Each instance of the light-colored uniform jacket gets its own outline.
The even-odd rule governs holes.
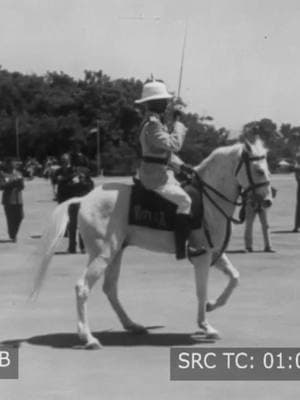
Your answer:
[[[143,185],[147,188],[153,190],[165,185],[170,182],[176,182],[174,176],[173,171],[170,170],[170,166],[176,169],[182,162],[178,157],[173,154],[181,149],[186,135],[186,128],[181,122],[177,121],[174,124],[173,131],[169,134],[167,126],[163,124],[157,114],[151,114],[147,119],[143,126],[140,136],[140,141],[142,149],[142,157],[152,157],[165,161],[165,164],[141,161],[141,165],[139,171],[139,176]]]

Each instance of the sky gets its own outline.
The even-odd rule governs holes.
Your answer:
[[[217,126],[223,126],[237,133],[245,123],[263,118],[270,118],[278,124],[287,123],[300,126],[300,0],[108,0],[0,0],[0,64],[4,69],[26,73],[44,74],[48,71],[62,71],[76,78],[82,78],[85,70],[102,71],[112,78],[137,78],[143,81],[152,75],[166,82],[169,89],[177,93],[184,37],[185,25],[187,30],[180,95],[187,104],[189,111],[212,116]]]

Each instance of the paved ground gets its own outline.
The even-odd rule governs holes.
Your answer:
[[[79,400],[110,399],[116,400],[155,399],[294,399],[300,396],[300,382],[169,382],[169,348],[173,345],[193,345],[189,335],[196,330],[195,318],[196,306],[192,268],[186,262],[176,263],[171,256],[160,255],[131,248],[125,254],[121,279],[120,294],[127,309],[135,320],[153,328],[148,335],[139,337],[124,334],[98,284],[91,296],[89,304],[89,313],[92,327],[105,346],[101,351],[75,350],[74,346],[79,343],[75,331],[74,285],[84,266],[85,255],[65,255],[66,242],[61,244],[60,253],[54,258],[46,284],[37,302],[27,304],[25,300],[31,280],[30,255],[34,250],[49,214],[55,205],[47,182],[38,179],[27,183],[25,194],[25,205],[26,215],[17,244],[6,243],[6,228],[4,223],[0,226],[1,276],[0,302],[1,306],[1,340],[18,340],[20,344],[20,377],[18,381],[1,381],[0,398],[6,400],[46,400],[66,399]],[[266,254],[259,251],[263,248],[258,222],[256,226],[257,235],[255,246],[258,252],[244,255],[239,252],[243,247],[242,228],[235,228],[229,250],[229,256],[241,273],[241,283],[228,306],[211,314],[210,321],[222,332],[222,340],[212,346],[299,346],[300,334],[299,314],[300,304],[300,235],[288,233],[292,227],[295,198],[295,184],[293,176],[274,176],[274,185],[279,189],[278,198],[270,213],[273,243],[277,254]],[[210,296],[215,296],[225,284],[225,278],[217,271],[212,270],[210,282]],[[0,220],[5,221],[1,209]]]

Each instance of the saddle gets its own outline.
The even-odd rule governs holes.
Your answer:
[[[131,191],[129,211],[129,225],[136,225],[160,230],[171,231],[175,231],[175,217],[177,206],[171,202],[163,198],[155,192],[144,187],[139,180],[134,178],[134,183],[132,186]],[[182,187],[188,194],[192,200],[191,214],[192,218],[192,229],[197,229],[201,228],[203,216],[203,204],[202,195],[200,191],[190,184],[187,184]]]

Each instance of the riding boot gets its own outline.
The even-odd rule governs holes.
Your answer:
[[[183,259],[187,256],[191,258],[196,257],[205,253],[207,251],[203,247],[196,249],[190,246],[187,246],[187,242],[191,231],[191,219],[190,215],[184,214],[176,214],[175,221],[175,236],[176,258],[179,260]]]

